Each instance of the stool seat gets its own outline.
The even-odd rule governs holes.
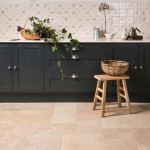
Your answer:
[[[129,76],[125,75],[117,76],[112,76],[105,74],[101,75],[94,75],[94,78],[98,80],[116,80],[125,79],[129,79]]]
[[[129,76],[125,75],[116,76],[112,76],[105,74],[101,74],[103,75],[94,75],[94,78],[97,79],[97,85],[94,98],[93,106],[93,110],[98,106],[100,105],[101,107],[101,116],[104,117],[105,113],[109,112],[120,111],[129,111],[129,113],[131,113],[131,109],[129,97],[126,83],[126,79],[129,79]],[[118,102],[106,103],[106,93],[107,85],[107,81],[111,81],[109,80],[116,80],[117,90],[117,94]],[[117,103],[119,108],[113,109],[115,108],[111,109],[107,109],[106,111],[105,106],[106,105],[113,105]],[[122,107],[121,98],[124,98],[126,101],[127,107]],[[97,104],[98,99],[99,100],[101,101],[101,104]],[[122,87],[120,84],[121,80],[122,82]],[[101,92],[101,97],[100,95]]]

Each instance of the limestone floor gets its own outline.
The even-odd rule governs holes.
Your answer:
[[[109,113],[106,117],[101,119],[100,114],[100,108],[92,112],[92,103],[0,103],[0,150],[150,150],[150,104],[132,104],[132,108],[133,114],[121,113],[120,112],[114,113]]]

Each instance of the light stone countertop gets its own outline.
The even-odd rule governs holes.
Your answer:
[[[78,39],[80,43],[150,43],[150,39],[136,40],[128,40],[116,39],[108,40],[104,38],[102,38],[96,41],[92,39],[80,38],[76,38]],[[29,40],[21,39],[13,41],[10,39],[12,38],[8,39],[4,39],[0,38],[0,43],[44,43],[44,40]],[[62,40],[64,41],[60,41],[60,43],[63,42],[69,42],[69,40]]]

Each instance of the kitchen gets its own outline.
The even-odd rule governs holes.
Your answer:
[[[150,43],[149,15],[150,7],[150,2],[147,0],[106,0],[102,1],[94,0],[95,1],[87,0],[78,1],[72,0],[17,0],[11,1],[8,0],[4,1],[0,1],[0,57],[1,63],[0,67],[1,73],[0,78],[0,132],[1,134],[0,145],[4,150],[7,149],[15,150],[20,149],[52,149],[56,150],[79,149],[116,149],[136,149],[138,150],[149,149],[150,125],[149,119],[150,107],[150,81],[149,77],[150,73],[149,67]],[[100,109],[92,111],[92,104],[96,85],[95,74],[103,74],[99,63],[105,59],[121,59],[129,62],[129,69],[126,74],[131,77],[127,83],[131,104],[132,114],[117,112],[109,113],[107,117],[101,118],[100,113]],[[41,40],[25,40],[17,30],[18,26],[24,27],[25,21],[32,16],[37,17],[42,20],[49,17],[51,28],[58,30],[65,28],[72,33],[73,38],[77,39],[82,46],[72,51],[73,55],[79,57],[71,57],[71,55],[63,51],[62,41],[58,42],[58,47],[66,59],[62,60],[62,66],[65,76],[63,80],[57,65],[57,55],[51,51],[52,44],[46,43]],[[123,36],[130,31],[131,27],[137,28],[141,31],[135,31],[139,36],[143,36],[143,40],[133,39],[125,40]],[[111,82],[108,86],[108,90],[107,97],[112,100],[116,98],[114,94],[116,92],[115,85]],[[109,8],[106,12],[106,28],[105,25],[105,16],[103,12],[99,10],[100,3],[107,3]],[[104,32],[115,34],[113,39],[105,39]],[[98,29],[99,33],[95,38],[94,29]],[[31,28],[29,24],[26,25]]]

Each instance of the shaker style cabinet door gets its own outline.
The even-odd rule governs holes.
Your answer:
[[[12,92],[12,44],[0,44],[0,92]]]
[[[43,92],[43,57],[44,45],[42,44],[35,44],[29,43],[31,44],[14,44],[13,49],[13,91],[16,92]]]
[[[139,86],[140,92],[142,96],[142,100],[143,99],[145,100],[143,101],[150,102],[150,44],[148,43],[142,43],[141,45],[140,43],[139,54],[139,75],[140,73],[139,82],[140,82]]]
[[[130,78],[127,82],[128,91],[131,93],[137,93],[138,91],[138,77],[139,75],[138,70],[139,72],[138,63],[138,44],[136,43],[116,43],[112,44],[107,44],[107,57],[108,59],[119,60],[125,61],[129,62],[129,68],[127,72],[125,74],[130,76]],[[114,88],[109,91],[116,91],[116,85],[113,81],[112,87]]]

